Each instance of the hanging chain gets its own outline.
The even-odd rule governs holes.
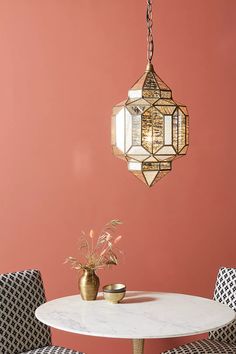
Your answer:
[[[152,31],[153,20],[152,19],[152,0],[147,0],[147,9],[146,13],[147,29],[147,59],[150,64],[153,56],[154,47]]]

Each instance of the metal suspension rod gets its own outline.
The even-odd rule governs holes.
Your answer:
[[[151,63],[153,55],[154,50],[154,46],[152,30],[153,21],[152,18],[152,0],[147,0],[146,20],[147,24],[147,59],[149,63]]]

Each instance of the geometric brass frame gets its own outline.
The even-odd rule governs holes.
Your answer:
[[[155,72],[152,64],[149,62],[144,73],[128,92],[128,99],[118,104],[113,107],[112,124],[112,146],[114,155],[128,162],[128,170],[132,173],[149,187],[153,186],[156,182],[170,172],[172,167],[172,161],[186,154],[189,143],[189,118],[186,106],[174,101],[172,97],[172,91],[160,78]]]

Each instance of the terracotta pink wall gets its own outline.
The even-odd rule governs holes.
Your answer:
[[[145,0],[110,0],[41,0],[29,1],[0,0],[0,244],[0,272],[7,272],[35,267],[41,269],[49,299],[78,292],[76,274],[63,264],[64,257],[75,253],[80,229],[99,228],[112,217],[124,220],[122,245],[126,254],[123,264],[113,270],[100,272],[102,284],[112,281],[124,281],[128,288],[180,292],[211,297],[217,270],[222,265],[235,267],[235,157],[235,135],[236,25],[235,20],[236,2],[232,0],[176,0],[154,1],[154,31],[156,48],[154,62],[157,72],[173,90],[174,97],[188,106],[191,119],[191,146],[187,156],[175,162],[173,171],[150,190],[128,172],[125,163],[112,156],[110,144],[110,118],[112,106],[127,96],[127,90],[144,71],[146,54]],[[129,341],[83,337],[54,331],[54,342],[83,350],[89,353],[130,353]],[[147,342],[146,353],[153,353],[187,340],[185,339]]]

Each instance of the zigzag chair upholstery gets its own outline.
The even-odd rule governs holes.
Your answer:
[[[0,354],[83,354],[76,351],[65,348],[51,345],[51,335],[49,327],[37,320],[34,313],[37,307],[46,302],[42,279],[39,271],[35,270],[25,270],[25,271],[3,274],[0,275]]]
[[[166,351],[161,354],[236,354],[236,319],[228,325],[216,330],[209,333],[209,339],[200,340]],[[236,311],[236,268],[231,268],[221,267],[218,273],[214,294],[214,300],[227,305],[232,308]]]

